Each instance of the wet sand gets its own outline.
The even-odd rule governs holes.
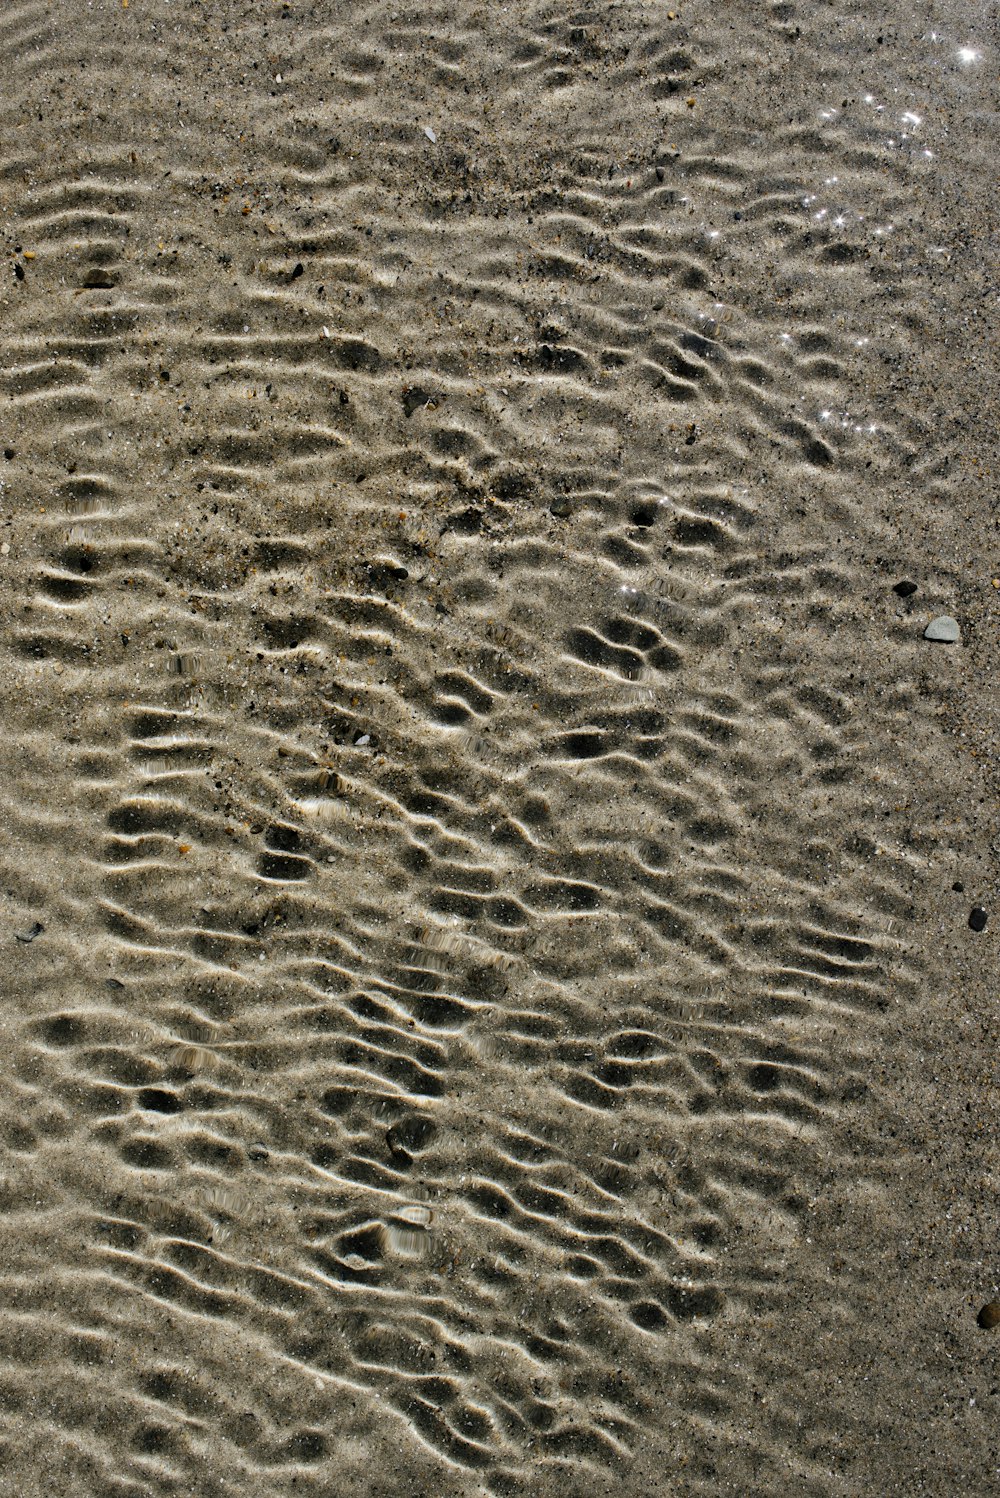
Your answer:
[[[316,1495],[951,1495],[995,1492],[999,1337],[975,1319],[1000,1293],[996,1240],[997,631],[995,169],[998,36],[982,5],[793,4],[390,7],[230,0],[33,0],[2,12],[0,544],[4,723],[0,1140],[0,1488],[21,1495]],[[942,614],[958,621],[957,643],[923,637]]]

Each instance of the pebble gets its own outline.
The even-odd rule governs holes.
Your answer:
[[[986,928],[988,917],[986,910],[980,906],[974,906],[970,912],[968,924],[973,931],[980,932]]]
[[[894,593],[901,598],[905,598],[909,597],[917,591],[917,584],[908,580],[901,580],[893,586]]]
[[[924,632],[924,639],[946,643],[957,643],[960,639],[960,628],[958,622],[951,616],[943,615],[937,617],[930,622]]]
[[[977,1315],[977,1323],[981,1329],[994,1330],[1000,1323],[1000,1301],[993,1301],[983,1306]]]
[[[550,506],[550,513],[559,518],[566,518],[571,514],[572,510],[571,502],[565,497],[556,497]]]
[[[26,944],[33,942],[37,936],[44,932],[45,928],[43,924],[36,921],[27,933],[15,932],[15,939],[19,942]]]
[[[418,386],[406,386],[402,394],[402,403],[406,417],[410,418],[415,411],[427,406],[434,407],[437,398],[432,392]]]

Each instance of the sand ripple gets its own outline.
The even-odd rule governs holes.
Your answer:
[[[957,666],[928,650],[889,586],[912,555],[900,495],[939,501],[957,481],[899,370],[924,341],[936,131],[905,128],[862,98],[850,58],[809,9],[780,4],[680,16],[652,7],[241,5],[17,5],[0,22],[10,67],[0,174],[9,269],[2,337],[5,552],[5,1074],[0,1412],[20,1491],[84,1494],[477,1493],[860,1492],[844,1389],[879,1281],[874,1261],[843,1257],[831,1220],[875,1244],[895,1219],[894,1137],[873,1097],[926,968],[908,933],[933,837],[931,812],[889,816],[934,774],[930,735]],[[812,59],[785,69],[798,32]]]

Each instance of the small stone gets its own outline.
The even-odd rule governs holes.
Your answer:
[[[993,1301],[983,1306],[977,1315],[977,1323],[980,1328],[986,1330],[994,1330],[1000,1323],[1000,1301]]]
[[[554,499],[550,506],[550,513],[558,518],[566,518],[572,513],[572,507],[568,498],[561,496]]]
[[[971,929],[975,932],[982,932],[986,928],[988,917],[986,910],[980,906],[974,906],[970,912],[968,924]]]
[[[917,584],[908,580],[901,580],[893,586],[894,593],[901,598],[905,598],[909,597],[917,591]]]
[[[961,640],[959,623],[951,616],[943,615],[937,617],[930,622],[924,632],[924,638],[933,641],[945,643],[955,643]]]
[[[961,881],[955,881],[952,886],[953,891],[960,893],[964,892],[964,883]]]
[[[402,394],[402,403],[406,417],[410,418],[416,410],[426,407],[434,408],[438,399],[435,394],[419,386],[406,386]]]

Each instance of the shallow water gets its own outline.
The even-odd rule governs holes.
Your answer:
[[[378,6],[64,0],[7,7],[0,196],[9,266],[2,321],[4,660],[4,1046],[0,1373],[4,1463],[18,1493],[132,1495],[991,1492],[995,1347],[974,1314],[994,1293],[995,1088],[989,1003],[993,932],[969,933],[968,908],[995,890],[996,596],[990,569],[995,108],[997,38],[981,7],[894,7],[876,27],[862,6]],[[930,644],[922,630],[942,612],[960,619],[961,645]]]

